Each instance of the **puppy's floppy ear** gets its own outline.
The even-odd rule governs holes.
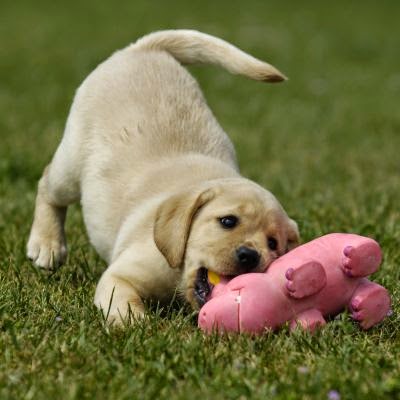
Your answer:
[[[293,220],[289,219],[287,235],[287,243],[288,251],[289,251],[296,247],[300,244],[300,237],[297,223]]]
[[[208,202],[214,198],[215,194],[212,188],[201,192],[184,192],[173,195],[161,204],[157,211],[154,227],[154,240],[157,247],[167,260],[170,266],[174,268],[181,266],[184,256],[191,225],[194,217],[197,211]]]

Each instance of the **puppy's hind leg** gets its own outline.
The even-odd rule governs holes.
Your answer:
[[[78,181],[71,164],[72,160],[68,157],[68,153],[61,143],[51,163],[46,167],[38,185],[38,190],[35,207],[34,218],[27,246],[27,256],[33,261],[36,266],[49,270],[56,267],[64,262],[67,254],[64,226],[65,218],[68,205],[79,199],[80,194]]]

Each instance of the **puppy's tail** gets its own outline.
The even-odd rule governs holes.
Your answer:
[[[267,82],[279,82],[287,79],[281,72],[271,65],[265,62],[261,61],[223,40],[207,34],[192,30],[167,30],[155,32],[143,37],[133,44],[133,48],[140,50],[163,51],[168,52],[177,60],[183,64],[210,64],[217,65],[227,70],[233,74],[239,74],[255,80]]]

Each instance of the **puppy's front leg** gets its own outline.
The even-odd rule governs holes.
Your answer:
[[[135,319],[144,316],[144,305],[139,292],[138,287],[134,285],[138,280],[136,276],[141,274],[135,274],[136,268],[141,267],[138,264],[137,253],[128,249],[120,254],[108,267],[104,272],[100,279],[96,288],[94,303],[102,312],[108,324],[117,326],[121,326],[133,322],[131,318]]]
[[[48,178],[51,165],[45,169],[42,177],[39,182],[33,223],[27,246],[27,255],[38,267],[50,270],[64,262],[67,254],[64,226],[68,202],[60,195],[61,190]],[[56,183],[61,186],[58,182]]]
[[[133,286],[128,281],[114,275],[110,269],[107,269],[103,274],[97,286],[96,290],[94,303],[98,308],[102,310],[104,316],[109,324],[120,325],[130,322],[130,318],[141,318],[144,314],[144,305],[139,295]]]
[[[139,240],[134,240],[128,236],[119,243],[126,249],[117,256],[103,274],[96,289],[94,304],[101,308],[109,323],[122,324],[129,321],[130,316],[136,318],[144,315],[144,305],[142,299],[153,299],[161,301],[168,301],[173,296],[181,274],[179,270],[170,268],[166,260],[157,248],[153,240],[152,236],[148,235],[146,240],[146,232],[141,231],[142,235]],[[127,247],[124,243],[131,244]]]

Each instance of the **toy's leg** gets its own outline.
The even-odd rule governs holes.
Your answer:
[[[375,272],[379,267],[382,257],[380,248],[377,242],[368,238],[364,238],[356,243],[350,244],[344,248],[343,253],[342,268],[345,274],[350,277],[362,277],[367,276]]]
[[[319,262],[312,260],[308,260],[295,267],[287,270],[285,275],[287,279],[286,286],[288,294],[292,297],[299,299],[318,293],[326,284],[326,275],[323,267]]]
[[[391,300],[387,290],[383,287],[375,283],[369,281],[365,279],[356,290],[351,300],[350,301],[349,308],[352,313],[352,318],[360,323],[360,326],[364,329],[368,329],[383,320],[387,316],[390,311]]]
[[[293,330],[297,327],[308,331],[313,332],[317,329],[320,328],[326,324],[326,322],[323,316],[319,310],[315,309],[309,309],[299,314],[296,318],[291,321],[290,325],[290,329]]]

